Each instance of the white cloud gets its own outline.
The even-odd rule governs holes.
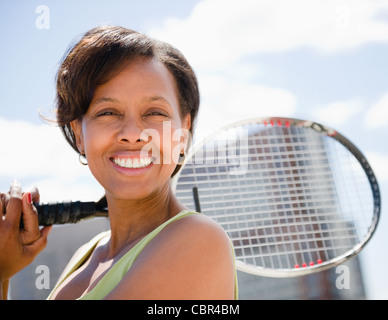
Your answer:
[[[380,98],[378,102],[369,109],[366,116],[365,121],[367,127],[373,129],[383,127],[388,127],[388,93],[386,93]]]
[[[352,100],[344,101],[337,101],[324,106],[320,106],[313,110],[313,115],[317,120],[317,121],[328,125],[334,127],[338,127],[344,123],[348,120],[353,116],[361,112],[362,110],[362,104],[357,98]]]
[[[296,99],[293,94],[285,90],[277,88],[273,88],[251,83],[235,82],[221,76],[211,75],[199,76],[199,81],[202,94],[202,100],[196,134],[198,138],[213,132],[217,129],[230,123],[254,117],[279,116],[290,116],[295,112],[296,106]]]
[[[249,0],[205,0],[198,3],[190,16],[186,19],[169,19],[161,29],[149,31],[151,35],[159,39],[164,40],[180,48],[196,68],[209,70],[216,68],[220,69],[248,54],[262,52],[291,50],[296,48],[307,47],[324,52],[333,52],[350,49],[372,42],[388,41],[388,22],[380,18],[378,14],[384,14],[388,8],[388,0],[371,1],[367,0],[292,0],[270,0],[265,1]]]
[[[203,128],[216,128],[242,118],[268,116],[266,115],[292,116],[296,110],[296,99],[291,92],[278,88],[270,88],[251,83],[255,73],[260,72],[260,60],[248,64],[246,58],[261,52],[282,52],[302,48],[308,48],[323,53],[335,53],[342,50],[350,50],[374,42],[388,41],[388,22],[381,17],[388,12],[388,0],[371,1],[367,0],[267,0],[260,1],[254,0],[202,0],[195,6],[190,16],[184,19],[169,18],[160,29],[150,30],[149,34],[174,45],[182,51],[196,70],[201,88],[202,102],[198,124]],[[323,107],[312,113],[323,122],[337,126],[363,110],[359,100],[337,101]]]
[[[69,146],[60,132],[59,128],[47,124],[37,125],[22,121],[10,121],[0,117],[1,156],[0,167],[0,176],[6,177],[12,179],[18,179],[23,185],[23,181],[30,181],[39,188],[42,201],[83,200],[97,200],[101,193],[88,168],[79,164],[77,155]],[[11,181],[1,181],[0,185],[0,189],[6,191]],[[25,185],[21,186],[25,188],[29,186]]]

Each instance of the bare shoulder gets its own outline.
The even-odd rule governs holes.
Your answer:
[[[168,256],[176,257],[180,254],[200,258],[203,263],[207,262],[212,263],[216,262],[219,263],[222,261],[214,261],[215,259],[232,258],[232,249],[230,241],[224,230],[213,220],[208,217],[201,214],[195,214],[180,219],[169,225],[162,231],[151,245],[150,249],[155,245]]]
[[[162,234],[166,237],[179,237],[181,241],[187,241],[186,245],[187,244],[192,243],[200,247],[204,245],[206,249],[210,245],[206,240],[213,240],[214,245],[225,245],[230,252],[230,241],[227,235],[220,225],[210,218],[204,215],[200,214],[194,214],[178,220],[168,226],[164,231],[166,231]]]
[[[114,299],[234,299],[234,265],[232,247],[229,239],[225,232],[215,221],[201,214],[195,214],[176,220],[160,232],[144,249],[120,284],[108,297]]]
[[[173,250],[178,250],[180,249],[187,253],[189,252],[193,257],[198,257],[204,263],[221,265],[222,262],[233,260],[232,248],[230,240],[225,231],[215,221],[208,217],[201,214],[196,215],[192,215],[176,221],[176,222],[168,226],[160,236],[161,240],[166,243],[170,243],[174,242]],[[170,253],[173,254],[172,250]]]

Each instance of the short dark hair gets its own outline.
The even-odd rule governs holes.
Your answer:
[[[139,57],[151,58],[161,62],[172,74],[177,86],[181,115],[191,114],[191,126],[190,131],[193,135],[194,122],[198,113],[200,99],[197,79],[193,70],[181,52],[169,44],[153,39],[146,35],[120,26],[101,26],[87,31],[78,42],[68,50],[63,59],[57,74],[57,93],[56,97],[57,113],[57,121],[66,139],[75,151],[79,153],[74,133],[69,122],[80,119],[87,112],[95,90],[97,86],[109,80],[122,65],[132,59]],[[180,169],[179,165],[173,175]]]

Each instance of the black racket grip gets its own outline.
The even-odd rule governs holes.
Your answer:
[[[97,213],[96,206],[96,202],[85,202],[77,201],[73,202],[72,201],[68,202],[49,203],[41,204],[33,203],[38,212],[39,225],[43,226],[47,226],[57,224],[76,223],[80,221],[85,219],[94,217]]]

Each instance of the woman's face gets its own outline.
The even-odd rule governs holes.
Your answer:
[[[180,128],[186,133],[190,126],[190,116],[181,118],[176,85],[173,76],[163,64],[155,60],[143,58],[137,58],[129,63],[125,68],[108,81],[97,87],[87,112],[81,121],[73,121],[72,128],[75,133],[79,150],[86,155],[89,167],[93,175],[105,189],[107,193],[119,199],[141,199],[162,190],[170,178],[177,164],[177,160],[187,141],[182,138]]]

